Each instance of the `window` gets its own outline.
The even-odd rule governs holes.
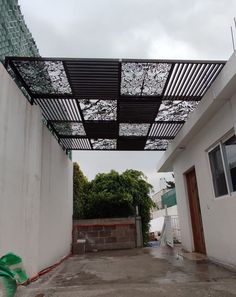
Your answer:
[[[214,149],[209,152],[209,158],[212,175],[215,196],[218,197],[229,194],[230,193],[236,191],[236,137],[235,135],[225,141],[221,141]]]
[[[234,136],[227,140],[224,144],[226,155],[227,165],[229,172],[230,176],[230,180],[232,189],[230,190],[235,191],[236,191],[236,137],[234,134]]]

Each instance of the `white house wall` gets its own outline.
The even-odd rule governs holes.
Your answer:
[[[193,240],[187,192],[184,173],[195,165],[198,187],[206,246],[207,253],[209,257],[226,264],[236,265],[236,255],[235,251],[236,245],[236,236],[234,232],[236,221],[235,211],[236,209],[236,195],[219,198],[214,198],[213,188],[210,169],[208,159],[207,150],[217,141],[234,127],[235,121],[234,115],[235,101],[232,97],[232,100],[228,100],[198,133],[187,145],[183,151],[174,161],[173,166],[175,175],[177,199],[181,231],[182,243],[185,249],[189,251],[193,251]]]
[[[27,271],[31,277],[42,268],[49,266],[54,261],[70,251],[71,235],[72,201],[72,163],[59,146],[52,135],[43,127],[40,108],[36,106],[31,106],[0,63],[0,256],[11,251],[21,256]],[[41,225],[44,220],[44,235]],[[49,190],[48,186],[49,180],[52,184]],[[53,233],[53,237],[49,238],[49,233]],[[57,229],[61,228],[60,235]]]

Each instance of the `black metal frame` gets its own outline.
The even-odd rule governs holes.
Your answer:
[[[11,68],[14,74],[31,98],[31,104],[36,104],[40,106],[44,117],[62,147],[67,150],[154,150],[166,150],[166,144],[174,138],[185,122],[187,110],[184,117],[179,116],[177,120],[166,120],[156,121],[160,106],[164,102],[171,104],[178,101],[194,102],[200,101],[224,66],[225,61],[204,61],[125,59],[121,60],[115,59],[82,59],[60,58],[7,57],[5,63],[6,69]],[[92,120],[85,120],[84,112],[88,112]],[[64,129],[65,134],[61,133],[60,126]],[[119,132],[123,128],[123,135]],[[96,148],[92,145],[96,141]],[[99,149],[99,140],[102,144]],[[85,133],[81,133],[84,129]]]

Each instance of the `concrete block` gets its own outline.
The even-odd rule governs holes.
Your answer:
[[[111,236],[111,231],[100,231],[99,234],[100,237],[107,237]]]
[[[105,239],[105,243],[113,243],[117,242],[117,238],[115,237],[108,237],[106,238]]]

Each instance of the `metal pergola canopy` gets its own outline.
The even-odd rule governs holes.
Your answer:
[[[28,94],[31,104],[36,104],[40,106],[45,120],[63,148],[69,150],[153,150],[157,151],[165,150],[170,142],[180,130],[190,113],[197,105],[224,66],[225,61],[142,60],[126,59],[85,59],[6,57],[6,67],[17,80]]]

